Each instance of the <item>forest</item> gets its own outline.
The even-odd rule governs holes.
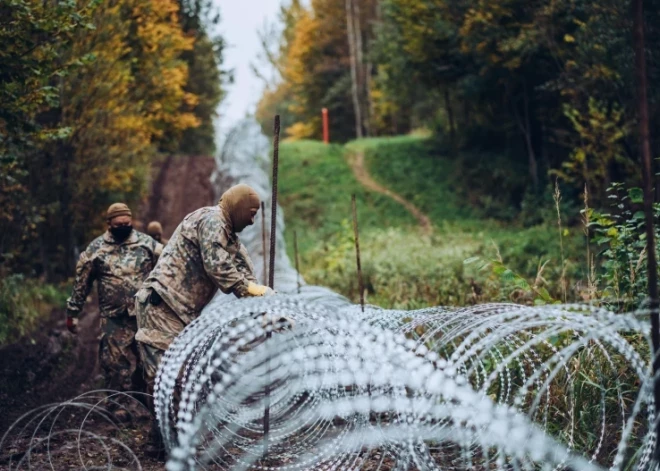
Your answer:
[[[654,169],[660,150],[660,0],[284,0],[257,32],[259,53],[243,57],[263,89],[240,123],[225,123],[219,110],[236,84],[227,53],[222,1],[201,0],[0,0],[0,378],[0,464],[57,462],[60,469],[97,466],[163,470],[165,457],[146,450],[155,430],[167,450],[168,470],[210,465],[218,469],[497,469],[652,469],[660,460],[660,429],[655,418],[660,392],[653,352],[659,350],[657,245],[660,234],[660,181]],[[86,295],[79,326],[65,310],[81,252],[107,228],[106,207],[120,200],[132,208],[134,229],[144,231],[149,220],[161,220],[167,240],[187,213],[216,203],[228,186],[241,182],[259,189],[262,209],[250,208],[254,223],[239,235],[254,262],[241,267],[272,286],[245,300],[219,293],[190,315],[163,350],[154,388],[130,392],[125,423],[100,372],[99,341],[115,334],[107,318],[100,319],[97,294]],[[142,349],[128,305],[125,310],[131,346]],[[142,298],[144,311],[169,300],[154,291]],[[153,258],[178,256],[167,248]],[[281,144],[273,125],[281,119]]]
[[[224,41],[217,31],[219,12],[211,3],[201,0],[136,0],[39,2],[31,0],[3,0],[0,5],[0,227],[0,311],[4,317],[30,326],[42,305],[61,304],[67,290],[59,287],[72,277],[78,254],[104,226],[104,209],[117,200],[135,206],[147,193],[151,163],[168,155],[214,155],[215,143],[213,120],[231,76],[222,68]],[[0,331],[0,343],[17,333],[9,319]]]

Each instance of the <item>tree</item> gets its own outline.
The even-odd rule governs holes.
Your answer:
[[[70,47],[77,32],[92,30],[91,16],[94,4],[59,3],[55,6],[31,0],[13,1],[1,0],[0,5],[0,111],[0,225],[4,228],[0,233],[0,275],[23,267],[31,261],[32,255],[25,250],[37,237],[47,209],[39,205],[33,193],[35,184],[43,184],[38,175],[30,174],[30,166],[37,158],[40,148],[54,145],[58,139],[70,134],[71,130],[57,120],[49,121],[38,119],[60,103],[60,91],[57,85],[64,76],[93,59],[86,55],[72,56],[67,60],[59,60],[60,51]]]
[[[77,247],[89,241],[103,226],[103,209],[117,199],[136,204],[145,188],[151,160],[158,149],[178,148],[182,133],[200,123],[189,108],[197,104],[197,97],[184,89],[188,78],[188,66],[180,59],[183,53],[193,48],[194,39],[184,36],[179,21],[177,3],[173,0],[113,0],[97,3],[58,2],[56,7],[26,0],[2,4],[3,18],[12,27],[3,29],[3,59],[0,71],[0,96],[4,104],[0,122],[3,136],[0,149],[3,185],[0,196],[7,209],[1,216],[9,225],[0,238],[2,259],[11,261],[11,270],[46,276],[51,279],[71,276]]]
[[[203,0],[179,0],[181,13],[180,18],[181,26],[185,35],[194,39],[194,44],[191,50],[184,51],[181,57],[188,67],[189,73],[185,91],[196,96],[196,103],[191,107],[191,111],[199,122],[199,126],[186,129],[183,133],[178,150],[180,153],[212,155],[215,151],[215,127],[213,122],[217,114],[217,109],[225,94],[223,83],[230,74],[222,68],[225,44],[223,38],[213,31],[221,19],[212,2]]]
[[[294,123],[284,129],[289,137],[300,138],[321,138],[321,108],[329,108],[331,133],[337,141],[345,141],[370,128],[369,119],[370,98],[367,92],[367,67],[365,63],[364,44],[370,33],[360,26],[368,23],[375,13],[375,0],[353,0],[353,8],[348,12],[344,3],[333,0],[313,0],[309,9],[303,7],[296,0],[283,10],[281,17],[284,24],[277,63],[283,80],[275,87],[269,86],[264,95],[264,102],[258,107],[259,113],[266,109],[272,110],[281,107],[272,102],[275,96],[286,100],[288,113]],[[352,79],[349,36],[354,43],[354,81]],[[354,107],[351,90],[353,81],[357,86],[358,108]],[[274,51],[268,50],[265,55],[270,55],[273,62]],[[348,34],[349,23],[353,29],[352,34]]]

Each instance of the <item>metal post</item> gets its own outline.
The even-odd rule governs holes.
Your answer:
[[[297,235],[297,231],[294,231],[294,247],[295,267],[297,275],[297,293],[300,294],[301,283],[300,282],[299,260],[298,250]]]
[[[279,143],[280,127],[280,115],[276,115],[274,121],[274,144],[272,170],[272,188],[271,211],[271,222],[270,245],[270,259],[269,282],[269,287],[274,288],[275,261],[277,210],[278,178]]]
[[[268,286],[274,289],[275,259],[276,232],[277,210],[278,170],[279,150],[280,116],[276,115],[274,121],[274,144],[272,168],[272,188],[271,211],[270,254],[270,260]],[[264,455],[268,454],[269,433],[270,425],[269,421],[270,417],[270,378],[268,374],[266,383],[265,394],[264,429]],[[266,334],[267,341],[272,335],[272,330],[268,330]],[[270,367],[270,362],[268,362],[267,371]]]
[[[266,235],[265,205],[263,201],[261,202],[262,230],[262,237],[263,271],[263,283],[265,286],[268,282],[268,268],[267,264]]]
[[[358,278],[358,288],[360,293],[360,297],[361,309],[364,313],[364,288],[362,275],[360,254],[359,241],[359,236],[358,223],[356,203],[356,197],[354,193],[352,196],[352,203],[353,221],[355,242],[356,252],[357,270]]]

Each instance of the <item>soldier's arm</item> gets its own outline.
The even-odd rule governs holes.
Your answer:
[[[250,281],[245,274],[240,272],[233,263],[230,255],[226,249],[227,242],[224,233],[224,228],[222,223],[216,219],[208,218],[200,223],[198,230],[198,237],[200,250],[205,271],[223,293],[233,293],[240,298],[248,295],[248,285]]]
[[[240,242],[240,248],[237,255],[235,261],[237,269],[245,276],[247,280],[257,284],[259,282],[254,274],[254,268],[253,263],[250,257],[246,247]]]
[[[87,250],[81,254],[78,262],[76,266],[76,277],[71,295],[67,301],[67,317],[77,318],[80,314],[91,289],[95,278],[95,273],[93,267],[92,254]]]

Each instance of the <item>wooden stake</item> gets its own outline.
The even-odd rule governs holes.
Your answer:
[[[361,310],[364,312],[364,290],[362,274],[361,265],[359,242],[359,234],[357,213],[356,202],[356,197],[354,193],[352,196],[352,203],[353,221],[355,242],[356,252],[357,270],[358,278],[358,287],[360,295]]]
[[[275,114],[274,125],[272,176],[271,223],[270,242],[270,260],[268,285],[272,290],[274,287],[275,261],[276,229],[277,211],[278,175],[279,147],[280,121],[280,116]],[[269,436],[270,422],[269,424],[270,408],[270,376],[268,370],[265,392],[264,431],[264,455],[266,456],[268,452]],[[265,338],[270,339],[272,335],[272,330],[268,330]],[[270,367],[270,362],[268,361],[267,371]]]
[[[297,275],[297,293],[300,294],[301,283],[300,282],[299,260],[298,250],[297,235],[297,231],[294,231],[294,247],[295,267]]]
[[[263,283],[265,286],[268,282],[268,270],[267,262],[266,239],[266,229],[265,210],[265,206],[264,202],[261,202],[262,227],[262,242],[263,264]]]

